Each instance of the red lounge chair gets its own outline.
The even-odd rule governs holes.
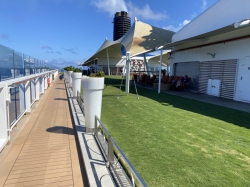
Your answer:
[[[166,76],[163,76],[161,80],[161,83],[166,84],[168,82],[168,78],[170,77]]]

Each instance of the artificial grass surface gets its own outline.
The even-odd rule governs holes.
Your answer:
[[[140,99],[136,99],[135,91],[133,86],[130,87],[130,93],[127,97],[125,92],[121,92],[120,99],[117,99],[120,83],[120,77],[105,77],[105,82],[106,86],[103,93],[103,98],[101,120],[135,167],[147,184],[154,187],[167,186],[250,186],[250,114],[243,112],[214,105],[163,93],[159,94],[155,91],[142,88],[138,88]]]

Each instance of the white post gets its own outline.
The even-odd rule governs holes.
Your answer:
[[[6,108],[7,110],[7,103],[6,101],[8,92],[7,83],[4,83],[0,84],[0,117],[1,121],[0,126],[0,153],[4,147],[7,143],[9,138],[8,133],[8,126],[7,113],[8,115]]]
[[[52,73],[49,74],[50,79],[50,83],[52,83],[53,79],[52,81]]]
[[[160,93],[161,87],[161,76],[162,62],[162,50],[161,48],[160,62],[159,76],[158,90],[158,93]]]
[[[44,79],[42,75],[40,78],[40,84],[41,92],[39,93],[44,93]]]
[[[146,57],[146,54],[144,52],[144,63],[145,71],[147,71],[147,75],[149,75],[148,71],[149,71]]]
[[[126,93],[128,96],[129,90],[130,76],[130,52],[127,52],[126,61]]]
[[[37,78],[33,81],[35,81],[35,100],[38,101],[39,101],[40,89],[40,83],[39,79],[41,78]]]
[[[107,57],[108,69],[108,74],[110,77],[110,73],[109,60],[109,56],[108,47],[107,50]]]
[[[30,88],[31,84],[30,86],[30,81],[28,81],[22,85],[22,88],[25,94],[24,93],[25,97],[25,102],[26,114],[30,114],[31,113],[31,109],[30,104],[31,106],[30,97]]]
[[[47,89],[48,88],[47,79],[47,75],[48,74],[44,75],[44,89]]]

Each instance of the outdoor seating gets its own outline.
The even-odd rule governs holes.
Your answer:
[[[145,84],[148,85],[150,84],[150,77],[151,76],[147,75],[145,77]]]
[[[137,83],[137,79],[138,75],[137,74],[133,74],[132,79],[133,81],[134,79]]]
[[[153,85],[154,80],[156,79],[156,75],[154,75],[151,77],[148,75],[146,75],[145,80],[145,84],[148,85]]]
[[[139,82],[143,84],[145,83],[145,80],[147,75],[145,74],[144,73],[141,77],[140,81]]]
[[[179,77],[180,76],[174,76],[171,82],[172,85],[176,85],[177,81]]]
[[[182,82],[183,76],[179,76],[175,84],[174,85],[174,90],[180,89],[182,86]]]
[[[174,77],[175,76],[170,76],[167,81],[167,84],[171,84]]]
[[[192,78],[188,77],[188,81],[185,83],[186,82],[182,82],[180,87],[182,90],[187,89],[185,90],[189,91],[189,83],[191,79]]]
[[[169,77],[167,76],[163,76],[161,80],[161,83],[166,84],[168,80]]]

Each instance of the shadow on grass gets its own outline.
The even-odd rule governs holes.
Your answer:
[[[164,106],[168,106],[170,105],[176,108],[178,108],[207,116],[228,122],[244,128],[250,129],[250,117],[249,113],[237,110],[224,107],[191,99],[173,95],[167,94],[168,93],[158,94],[156,91],[145,88],[139,87],[137,87],[138,92],[139,96],[145,97],[156,101],[160,103]],[[115,87],[119,89],[120,87],[120,80],[109,78],[105,78],[105,83],[106,85]],[[130,86],[130,93],[132,94],[136,94],[134,86]],[[124,91],[126,86],[122,86],[122,90]]]

